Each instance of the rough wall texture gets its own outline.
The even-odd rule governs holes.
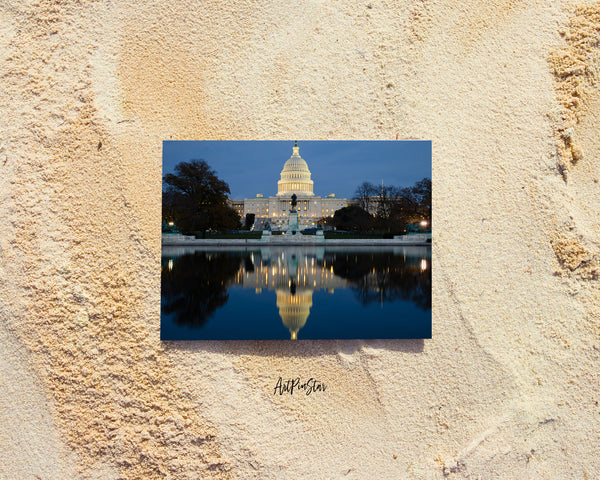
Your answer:
[[[280,2],[186,1],[110,2],[6,0],[0,3],[0,338],[0,478],[258,478],[594,478],[600,470],[600,369],[600,136],[600,4],[538,1],[448,1]],[[159,298],[161,143],[163,139],[392,139],[397,137],[433,139],[434,235],[433,341],[270,343],[187,343],[163,345],[159,341]],[[273,384],[279,376],[317,376],[330,386],[323,396],[273,396]]]

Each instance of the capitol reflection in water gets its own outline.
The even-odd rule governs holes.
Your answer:
[[[162,259],[161,336],[162,340],[219,339],[394,338],[429,338],[431,334],[431,247],[358,248],[292,247],[271,247],[251,249],[225,248],[164,247]]]

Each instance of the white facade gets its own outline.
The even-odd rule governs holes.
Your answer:
[[[300,229],[316,227],[319,219],[325,217],[332,217],[336,211],[348,205],[348,199],[336,198],[333,193],[326,197],[315,196],[313,189],[313,182],[311,178],[311,173],[305,160],[300,157],[297,141],[293,148],[292,156],[286,162],[281,173],[281,178],[278,182],[278,190],[276,195],[266,198],[260,195],[255,198],[231,201],[243,220],[248,213],[255,213],[255,229],[262,230],[268,222],[273,230],[284,229],[287,225],[291,204],[291,196],[296,193],[297,203],[296,209],[298,213]]]

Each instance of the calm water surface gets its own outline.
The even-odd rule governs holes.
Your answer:
[[[161,324],[161,340],[257,340],[280,339],[352,339],[431,338],[431,247],[270,247],[251,248],[163,247],[162,257]]]

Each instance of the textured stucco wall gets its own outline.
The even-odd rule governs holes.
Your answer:
[[[3,0],[0,4],[0,417],[0,478],[180,478],[593,478],[600,469],[600,368],[600,265],[600,157],[598,76],[600,72],[600,4],[562,1],[329,1],[285,2],[183,1],[111,2]],[[165,139],[292,139],[378,139],[415,138],[432,140],[435,226],[433,252],[433,341],[270,343],[159,343],[161,141]],[[273,396],[278,376],[315,376],[329,385],[326,392],[309,396]]]

